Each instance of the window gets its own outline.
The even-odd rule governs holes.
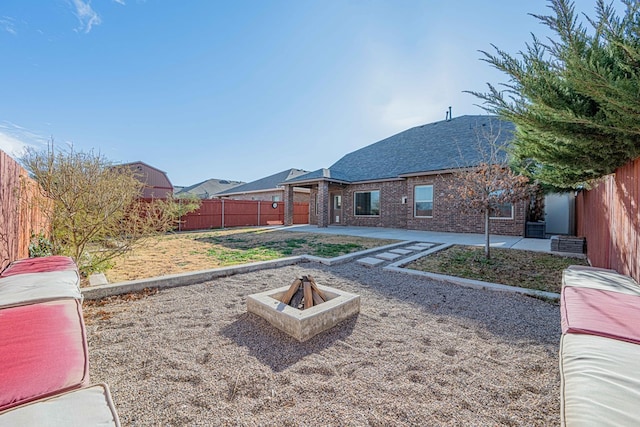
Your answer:
[[[490,217],[496,219],[513,219],[513,204],[508,202],[503,203],[494,203],[491,208]],[[493,192],[489,195],[494,196],[498,196],[502,194],[505,190],[498,190]]]
[[[414,186],[414,217],[433,217],[433,185],[423,185],[419,186]]]
[[[342,208],[341,203],[341,195],[334,195],[334,206],[333,204],[334,209],[340,209]]]
[[[491,218],[512,219],[513,217],[513,203],[499,203],[492,206],[491,213]]]
[[[281,200],[281,196],[279,195],[274,195],[270,198],[273,199],[270,201],[275,202],[280,202]]]
[[[375,191],[363,192],[356,192],[354,201],[355,207],[355,216],[380,216],[380,190]]]

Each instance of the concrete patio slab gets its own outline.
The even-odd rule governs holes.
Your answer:
[[[357,236],[384,239],[444,244],[455,244],[481,246],[485,244],[485,234],[463,233],[454,233],[374,227],[334,226],[320,228],[315,225],[295,225],[279,228],[285,231],[303,232]],[[508,236],[490,235],[491,247],[508,248],[546,252],[550,252],[550,240],[544,239],[525,238],[518,236]]]

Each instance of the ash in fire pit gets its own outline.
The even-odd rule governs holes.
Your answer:
[[[297,309],[307,309],[327,301],[327,297],[318,287],[313,277],[309,276],[304,276],[300,279],[296,279],[292,284],[286,293],[282,297],[281,302]]]

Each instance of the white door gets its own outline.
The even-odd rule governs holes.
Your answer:
[[[331,207],[330,211],[331,213],[330,224],[338,224],[342,223],[342,194],[332,193],[331,196]]]

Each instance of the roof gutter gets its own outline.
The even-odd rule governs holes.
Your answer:
[[[281,183],[278,185],[291,185],[295,186],[300,185],[304,185],[315,184],[321,182],[326,181],[330,183],[345,184],[347,185],[352,183],[353,182],[324,177],[318,177],[320,178],[315,178],[307,180],[302,181],[288,182]]]
[[[465,168],[445,169],[441,170],[409,173],[402,174],[398,177],[404,178],[424,176],[438,175],[445,174],[449,174],[466,170],[473,169],[469,167]]]
[[[351,184],[364,184],[375,183],[386,182],[401,181],[405,180],[405,176],[400,176],[395,178],[391,178],[379,179],[371,180],[355,181],[349,183]]]
[[[279,191],[283,191],[284,189],[279,183],[278,187],[270,188],[271,189],[251,190],[234,192],[230,192],[218,193],[212,195],[214,196],[222,197],[238,195],[261,193]],[[294,187],[294,191],[305,192],[309,192],[309,190],[305,188]]]

